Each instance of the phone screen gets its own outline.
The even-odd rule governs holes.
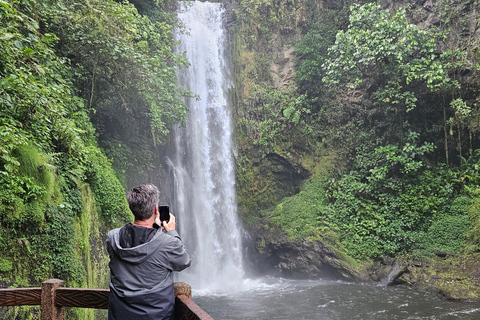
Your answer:
[[[170,218],[170,213],[169,206],[159,206],[160,221],[161,221],[163,225],[163,221],[166,221],[168,224],[168,222]]]

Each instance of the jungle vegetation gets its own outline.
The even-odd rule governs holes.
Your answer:
[[[135,3],[97,0],[80,1],[74,0],[49,1],[25,0],[0,0],[0,252],[0,284],[4,287],[36,286],[50,278],[61,278],[70,286],[106,287],[108,268],[105,261],[104,238],[108,230],[132,219],[125,198],[125,186],[146,181],[146,176],[153,170],[158,147],[164,143],[170,127],[184,118],[186,110],[182,97],[187,93],[176,84],[176,68],[187,64],[182,57],[174,54],[172,32],[177,24],[172,2],[143,1],[135,7]],[[36,317],[31,309],[13,308],[1,317],[24,319]],[[71,317],[94,318],[93,311],[72,311]]]
[[[418,1],[403,1],[397,8],[385,1],[241,0],[236,3],[235,23],[231,26],[233,66],[236,88],[232,94],[238,145],[237,172],[240,212],[247,225],[260,222],[277,226],[291,237],[325,241],[340,247],[351,257],[369,259],[405,253],[428,257],[435,251],[473,253],[480,248],[480,103],[479,1],[438,0],[426,7]],[[182,121],[187,111],[182,99],[187,93],[177,84],[176,69],[189,63],[174,52],[173,30],[179,26],[174,14],[175,0],[143,0],[121,1],[105,0],[0,0],[0,251],[0,283],[4,286],[30,286],[52,277],[64,278],[69,286],[105,286],[106,280],[102,263],[89,258],[101,247],[105,231],[130,219],[124,195],[125,188],[145,181],[156,171],[171,125]],[[310,173],[296,194],[279,193],[268,176],[260,173],[258,164],[274,153],[305,169]],[[296,48],[291,77],[282,77],[285,48]],[[16,308],[12,317],[22,319],[33,314]],[[99,248],[91,247],[96,234]],[[74,313],[72,317],[94,317]]]
[[[238,172],[240,208],[246,222],[280,227],[293,239],[304,238],[327,241],[352,257],[366,260],[409,253],[417,257],[433,256],[434,252],[471,253],[479,250],[479,119],[479,72],[480,62],[478,1],[438,1],[424,6],[417,1],[404,1],[395,7],[389,1],[346,1],[342,4],[325,1],[266,1],[241,1],[234,55],[239,81],[244,86],[237,91],[238,108],[239,158]],[[310,170],[310,176],[295,195],[268,193],[269,187],[275,183],[271,176],[258,174],[263,161],[272,152]],[[295,48],[295,76],[279,86],[276,79],[286,65],[283,55],[290,46]]]

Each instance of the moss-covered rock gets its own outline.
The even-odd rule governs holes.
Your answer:
[[[340,248],[334,248],[319,240],[307,239],[299,239],[293,240],[287,237],[285,233],[277,227],[258,221],[250,230],[250,234],[251,238],[247,241],[248,251],[247,257],[250,272],[264,274],[275,274],[279,276],[288,278],[311,279],[325,278],[347,280],[353,281],[358,280],[367,280],[368,276],[366,272],[365,265],[357,262],[344,255]]]
[[[398,280],[415,288],[422,290],[432,290],[437,292],[449,299],[456,300],[463,300],[467,299],[480,300],[480,253],[475,254],[430,258],[424,258],[420,260],[411,260],[405,273],[400,276]]]
[[[242,188],[242,183],[238,189],[238,197],[240,210],[245,216],[270,207],[278,203],[284,198],[298,193],[301,182],[309,176],[308,171],[303,168],[300,164],[290,162],[289,160],[275,153],[270,153],[257,162],[252,162],[242,168],[244,174],[245,188]]]

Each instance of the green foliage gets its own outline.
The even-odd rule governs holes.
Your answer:
[[[47,202],[54,197],[57,190],[55,190],[55,166],[50,162],[53,160],[51,155],[41,154],[39,153],[38,148],[30,144],[23,146],[19,146],[13,153],[19,162],[19,175],[25,177],[30,177],[34,179],[36,183],[44,189],[44,201]]]
[[[298,97],[292,92],[285,90],[276,90],[270,86],[260,87],[250,93],[250,97],[247,101],[251,106],[249,112],[243,118],[239,119],[237,124],[242,135],[248,136],[252,139],[253,145],[263,148],[263,155],[273,151],[280,152],[282,148],[276,147],[290,141],[281,138],[289,131],[294,130],[294,127],[302,128],[305,123],[302,117],[310,111],[303,106],[303,96]]]
[[[64,208],[54,207],[49,207],[47,211],[49,222],[45,232],[48,236],[50,249],[52,260],[52,266],[53,276],[60,279],[64,279],[68,283],[73,286],[79,286],[84,282],[85,272],[80,257],[76,256],[74,250],[74,237],[72,237],[73,225],[73,217],[76,213],[68,203],[62,207]]]
[[[58,197],[54,172],[54,167],[46,161],[47,156],[39,152],[38,148],[30,144],[19,145],[17,149],[3,150],[4,154],[9,154],[12,156],[4,157],[4,161],[0,161],[0,164],[4,164],[5,171],[1,170],[0,183],[1,189],[0,208],[3,210],[0,216],[0,220],[9,225],[15,226],[19,226],[30,223],[44,223],[44,212],[46,203],[53,201]],[[3,148],[9,148],[8,144]]]
[[[463,251],[466,234],[470,224],[467,216],[462,215],[460,216],[447,216],[438,220],[433,222],[423,237],[418,241],[417,245],[417,249],[413,251],[418,255],[420,254],[424,256],[433,256],[434,251],[449,253],[459,253],[462,249]]]
[[[244,0],[239,2],[238,15],[242,27],[248,30],[244,37],[244,44],[249,49],[255,49],[260,51],[266,48],[274,42],[275,35],[281,33],[285,35],[294,32],[295,25],[298,25],[301,19],[301,4],[296,2],[288,1],[256,0]],[[266,49],[270,50],[271,48]]]
[[[294,30],[283,37],[278,36],[273,13],[284,4],[267,1],[241,1],[239,12],[240,34],[235,42],[237,83],[242,83],[236,110],[240,150],[238,176],[242,212],[247,212],[245,220],[257,223],[260,215],[266,224],[276,223],[292,238],[334,239],[341,242],[351,256],[359,258],[374,258],[408,252],[430,256],[435,250],[457,253],[465,249],[475,251],[479,248],[478,201],[480,187],[478,157],[479,77],[479,62],[476,14],[480,8],[478,2],[461,3],[449,0],[436,1],[429,9],[441,19],[431,27],[425,19],[426,7],[412,2],[397,11],[383,9],[375,2],[351,5],[346,24],[346,11],[337,3],[338,11],[327,10],[317,1],[306,0],[293,4],[302,15],[302,23],[296,28],[304,34],[296,46],[296,87],[280,88],[269,86],[275,76],[270,69],[293,36]],[[301,192],[276,203],[268,192],[277,187],[259,167],[262,157],[271,152],[281,154],[297,166],[314,153],[313,148],[317,143],[334,150],[337,160],[329,178],[315,173],[322,170],[322,163],[310,163],[307,168],[314,176],[302,186]],[[265,211],[261,205],[269,202],[273,207]],[[423,27],[411,23],[422,20]]]
[[[367,180],[370,182],[369,191],[380,191],[386,189],[396,190],[402,186],[397,184],[400,177],[406,181],[414,175],[423,167],[423,162],[419,157],[434,150],[434,145],[430,143],[425,143],[420,146],[416,145],[419,135],[418,133],[409,131],[407,135],[407,141],[403,147],[392,145],[380,146],[374,149],[374,153],[366,152],[360,152],[357,157],[357,165],[361,173],[367,176]],[[390,184],[385,182],[390,180]]]
[[[324,204],[326,196],[325,192],[322,188],[323,178],[317,178],[312,181],[307,182],[303,185],[302,190],[297,196],[286,198],[278,205],[274,209],[267,213],[270,219],[286,231],[290,238],[295,239],[301,239],[311,237],[321,236],[322,232],[330,229],[327,221],[319,219],[323,212],[326,212]]]
[[[377,147],[373,154],[359,154],[357,158],[358,171],[343,176],[329,188],[332,208],[338,215],[339,222],[345,226],[344,243],[354,256],[363,256],[376,257],[384,253],[389,254],[411,250],[412,246],[416,243],[431,220],[439,212],[446,209],[445,205],[448,198],[453,197],[453,189],[451,185],[437,184],[448,176],[428,170],[419,158],[426,152],[431,152],[434,148],[428,144],[421,146],[416,145],[417,134],[410,132],[410,138],[402,148],[391,145]]]
[[[458,182],[464,189],[466,194],[473,200],[467,204],[469,205],[465,211],[468,214],[470,222],[470,227],[467,234],[467,249],[470,251],[477,251],[480,247],[480,171],[480,162],[479,158],[480,154],[480,150],[476,150],[472,156],[467,160],[463,161],[462,165],[458,171],[457,176]]]
[[[186,113],[186,107],[182,97],[189,94],[178,86],[176,69],[188,65],[182,56],[173,54],[173,48],[176,43],[173,39],[172,32],[174,27],[171,23],[174,14],[150,14],[150,18],[139,14],[133,5],[123,2],[93,0],[88,2],[70,0],[61,2],[51,1],[44,15],[46,29],[62,39],[56,46],[58,54],[69,58],[78,93],[86,102],[89,115],[96,128],[100,145],[110,157],[114,159],[113,163],[122,178],[134,177],[141,175],[144,179],[144,171],[154,164],[156,153],[152,151],[160,144],[164,142],[171,126],[184,120]],[[118,146],[123,146],[129,153],[123,152],[124,159],[116,159],[118,152]],[[147,2],[147,7],[153,7],[155,3]]]
[[[96,196],[97,203],[105,220],[112,223],[119,222],[129,222],[132,217],[131,212],[129,211],[123,187],[116,178],[114,172],[105,156],[101,153],[97,151],[93,160],[93,170],[88,173],[89,179],[88,179]]]
[[[40,319],[40,306],[20,306],[18,307],[3,307],[0,310],[0,316],[2,319],[21,320],[36,320]]]
[[[437,54],[436,34],[429,30],[421,30],[415,25],[408,23],[404,10],[399,10],[392,16],[388,10],[382,10],[379,5],[371,3],[361,6],[357,5],[351,7],[350,24],[348,30],[338,32],[336,42],[329,50],[331,57],[323,66],[327,71],[323,81],[332,85],[340,84],[349,89],[358,89],[366,79],[378,79],[379,83],[373,95],[374,99],[390,105],[397,105],[405,107],[407,111],[414,110],[418,99],[415,94],[415,87],[421,85],[432,91],[459,85],[457,82],[449,77],[447,70],[454,66],[449,58],[451,53]],[[460,52],[452,53],[456,56],[460,57]]]
[[[12,262],[6,259],[2,258],[0,258],[0,272],[7,272],[12,270],[13,268]]]
[[[0,250],[5,253],[0,262],[0,281],[17,286],[32,286],[52,277],[62,277],[69,285],[84,285],[86,272],[81,257],[77,255],[73,220],[81,213],[85,200],[78,190],[90,182],[98,194],[93,194],[106,221],[105,228],[129,215],[122,186],[114,174],[109,162],[98,148],[94,130],[82,98],[75,96],[74,80],[77,76],[66,59],[59,57],[57,47],[60,42],[66,41],[47,31],[51,18],[55,17],[65,3],[55,2],[54,6],[47,2],[26,1],[21,3],[0,1],[0,137],[2,142],[0,146]]]
[[[334,14],[326,12],[321,12],[316,16],[314,21],[320,21],[319,26],[308,31],[303,37],[296,47],[296,52],[300,58],[297,61],[296,79],[299,91],[308,93],[312,99],[319,98],[322,94],[322,86],[319,85],[324,77],[324,72],[323,65],[328,56],[328,48],[334,44],[335,40],[335,36],[337,29],[334,23]]]
[[[357,170],[342,176],[338,179],[329,179],[319,175],[304,184],[300,193],[285,199],[273,209],[265,213],[267,217],[281,227],[292,238],[319,238],[331,243],[340,240],[348,255],[358,258],[377,258],[385,254],[392,255],[397,253],[414,251],[418,253],[431,254],[434,250],[453,252],[459,252],[463,247],[463,242],[469,225],[464,213],[470,202],[469,197],[459,197],[455,189],[457,182],[455,174],[449,170],[431,170],[422,162],[421,157],[434,150],[431,144],[417,145],[418,134],[412,132],[402,148],[391,145],[376,147],[374,153],[359,154],[357,158]],[[448,233],[448,224],[452,224],[452,232]]]
[[[282,84],[283,89],[277,88],[274,79],[279,77],[280,70],[274,78],[271,72],[282,53],[289,46],[293,46],[296,41],[297,26],[301,24],[303,8],[303,2],[288,2],[265,0],[258,1],[246,0],[240,2],[236,12],[238,21],[236,28],[236,36],[233,45],[233,53],[234,73],[236,86],[234,99],[238,100],[239,112],[236,116],[237,131],[239,136],[239,147],[248,157],[252,156],[248,150],[252,144],[260,151],[260,158],[271,152],[276,152],[289,159],[295,152],[291,146],[304,148],[305,142],[301,135],[311,134],[312,129],[306,125],[305,119],[311,113],[305,102],[305,96],[297,93],[294,89],[293,82]],[[248,139],[253,139],[244,145]]]
[[[466,241],[467,243],[467,247],[468,251],[478,251],[478,248],[480,248],[480,198],[476,197],[472,203],[468,211],[470,222],[471,227],[469,228]]]
[[[442,251],[452,253],[460,252],[464,247],[464,242],[470,223],[464,212],[470,203],[469,197],[459,197],[455,190],[455,176],[450,170],[433,172],[422,165],[405,180],[398,178],[405,175],[397,168],[398,162],[391,162],[387,167],[388,174],[378,175],[376,170],[364,170],[344,175],[338,180],[318,176],[304,184],[300,193],[292,197],[286,198],[273,209],[265,212],[266,216],[282,228],[292,239],[306,238],[320,239],[335,246],[340,242],[348,255],[358,258],[377,258],[385,254],[391,255],[403,252],[413,252],[418,255],[432,255],[434,251]],[[379,162],[387,161],[390,155],[383,152],[382,148],[377,148],[379,154],[384,156]],[[415,157],[403,163],[407,168],[409,163],[415,162]],[[412,144],[412,148],[421,152],[422,148]],[[398,150],[394,153],[398,156],[402,151]]]

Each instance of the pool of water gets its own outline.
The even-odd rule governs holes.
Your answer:
[[[256,280],[245,280],[235,291],[227,293],[202,291],[194,291],[193,300],[216,320],[225,319],[245,320],[250,319],[262,320],[291,319],[323,319],[327,320],[360,319],[470,319],[480,319],[480,302],[460,302],[448,301],[432,293],[417,291],[404,286],[383,287],[368,283],[351,283],[336,281],[322,281],[290,280],[271,278],[265,278]]]

